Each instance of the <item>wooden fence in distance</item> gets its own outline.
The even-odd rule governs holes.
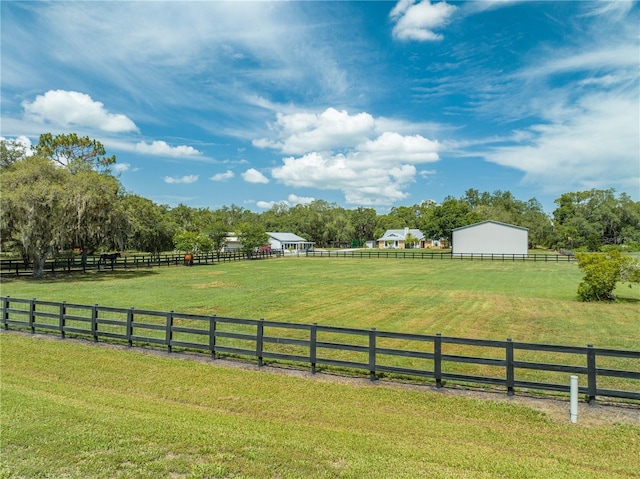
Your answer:
[[[185,265],[185,254],[164,254],[160,255],[138,254],[132,254],[109,260],[100,260],[100,256],[89,256],[83,265],[80,255],[67,258],[56,258],[46,261],[44,271],[48,273],[64,273],[94,271],[108,271],[118,269],[131,269],[178,265]],[[216,253],[192,255],[192,265],[201,265],[244,260],[248,259],[247,254],[240,252],[226,252],[218,254]],[[33,265],[20,260],[0,260],[0,275],[29,275],[33,273]],[[270,257],[276,253],[267,252],[254,253],[251,258],[263,258]]]
[[[450,252],[428,252],[423,250],[411,249],[389,249],[361,250],[318,250],[305,252],[304,255],[309,257],[346,258],[385,258],[408,259],[435,259],[461,261],[461,260],[480,261],[508,261],[557,262],[571,262],[576,260],[573,255],[552,254],[487,254],[453,254]]]
[[[165,348],[170,352],[176,348],[210,354],[212,359],[225,355],[254,358],[261,367],[266,360],[309,365],[314,374],[319,366],[364,371],[372,380],[382,375],[429,379],[439,388],[447,381],[504,387],[510,396],[516,389],[569,392],[569,375],[579,375],[581,382],[580,393],[586,394],[592,404],[600,396],[640,401],[640,388],[635,386],[640,379],[640,351],[529,343],[512,341],[486,340],[358,329],[310,324],[303,324],[168,312],[86,305],[1,297],[3,329],[26,329],[32,332],[43,332],[84,337],[97,341],[102,340],[118,341],[130,345],[149,345]],[[621,378],[624,389],[602,388],[599,383],[605,378]],[[478,366],[482,371],[491,370],[494,374],[470,374],[459,366],[469,364]],[[568,357],[564,364],[540,360],[545,355]],[[623,369],[597,366],[613,359],[627,366]],[[532,380],[527,374],[534,370],[543,380]],[[535,353],[535,361],[525,357],[527,353]],[[464,347],[476,352],[464,353]],[[550,382],[561,377],[563,382]]]

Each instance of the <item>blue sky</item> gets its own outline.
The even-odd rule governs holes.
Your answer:
[[[460,196],[470,187],[481,191],[510,190],[518,200],[538,199],[548,213],[554,209],[554,200],[564,192],[611,187],[640,201],[640,2],[600,1],[350,2],[26,2],[1,1],[1,136],[36,143],[40,133],[76,133],[100,140],[118,160],[115,170],[126,189],[161,204],[216,208],[232,204],[260,212],[279,202],[292,206],[319,198],[348,208],[375,207],[381,214],[393,207]]]

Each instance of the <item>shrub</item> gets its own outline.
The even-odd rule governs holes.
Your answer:
[[[640,265],[630,257],[623,255],[619,250],[612,250],[605,253],[576,253],[577,263],[585,275],[578,288],[578,295],[582,301],[615,301],[613,291],[619,281],[625,281],[631,283],[640,283]]]

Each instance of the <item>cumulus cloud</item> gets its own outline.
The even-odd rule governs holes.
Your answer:
[[[277,205],[282,205],[288,207],[298,205],[306,205],[312,203],[316,199],[312,197],[301,197],[294,194],[289,194],[287,200],[275,201],[257,201],[256,206],[262,209],[270,209]]]
[[[156,156],[175,157],[189,157],[201,155],[202,153],[198,150],[190,146],[185,145],[181,145],[173,147],[169,145],[164,141],[153,141],[152,143],[140,142],[134,146],[134,151],[141,154],[147,154]]]
[[[288,200],[287,202],[291,205],[299,205],[297,204],[304,205],[309,204],[316,200],[312,197],[301,197],[294,194],[290,194],[289,196],[288,194]]]
[[[265,209],[270,209],[274,206],[279,204],[283,204],[283,202],[271,201],[266,201],[258,200],[260,201],[256,201],[256,205],[258,208]]]
[[[14,138],[6,138],[0,136],[0,141],[4,141],[13,142],[18,149],[23,150],[26,156],[32,156],[35,152],[30,139],[27,137],[22,135]],[[11,144],[9,144],[7,148],[11,148]]]
[[[22,102],[25,117],[30,120],[65,127],[85,127],[111,133],[137,131],[137,127],[133,121],[123,114],[114,114],[105,109],[103,103],[94,100],[88,95],[80,92],[60,90],[51,90],[42,95],[38,95],[33,102],[26,101]]]
[[[255,147],[277,149],[286,154],[299,154],[315,150],[330,150],[337,147],[347,147],[356,145],[365,139],[375,131],[375,120],[369,113],[360,113],[351,116],[345,109],[340,111],[333,108],[329,108],[320,114],[310,113],[278,114],[276,123],[272,127],[281,140],[261,139],[253,141]]]
[[[446,25],[457,8],[444,2],[432,3],[428,0],[423,0],[416,3],[415,0],[400,0],[389,14],[391,20],[395,23],[392,33],[394,37],[400,40],[433,41],[442,40],[443,36],[433,31],[435,29]]]
[[[193,183],[197,181],[199,177],[198,175],[184,175],[186,176],[178,177],[170,177],[168,176],[164,177],[164,182],[168,184],[188,184]]]
[[[241,174],[242,178],[247,182],[252,183],[259,183],[266,184],[270,181],[260,172],[253,168],[248,169],[248,170]]]
[[[365,156],[368,162],[373,162],[381,164],[400,161],[415,164],[438,161],[439,157],[438,153],[440,146],[438,142],[429,140],[419,135],[408,136],[404,136],[394,132],[385,132],[377,138],[373,140],[369,140],[358,146],[358,153]]]
[[[116,163],[111,167],[114,171],[118,173],[122,173],[130,170],[132,166],[128,163]]]
[[[364,205],[388,205],[396,201],[405,199],[408,195],[404,190],[410,183],[414,182],[417,171],[414,165],[404,164],[400,161],[386,162],[377,161],[374,157],[359,153],[330,155],[314,152],[297,158],[291,157],[283,158],[283,165],[272,170],[272,176],[289,186],[302,187],[309,187],[327,190],[332,189],[342,190],[348,203]]]
[[[225,171],[227,172],[215,174],[211,178],[210,176],[210,180],[215,181],[226,181],[234,177],[236,175],[230,170]]]
[[[308,113],[278,114],[274,138],[264,139],[261,145],[271,147],[284,153],[293,152],[297,154],[283,158],[282,164],[271,171],[271,176],[288,186],[342,190],[348,203],[371,205],[389,205],[408,196],[404,190],[410,183],[414,182],[418,173],[415,165],[439,161],[440,144],[417,134],[406,135],[393,131],[378,132],[382,126],[389,126],[389,122],[383,119],[380,122],[368,113],[351,114],[330,108],[319,114]]]

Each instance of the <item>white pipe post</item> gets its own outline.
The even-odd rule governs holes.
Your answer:
[[[572,375],[570,378],[570,418],[572,423],[576,423],[578,418],[578,376]]]

